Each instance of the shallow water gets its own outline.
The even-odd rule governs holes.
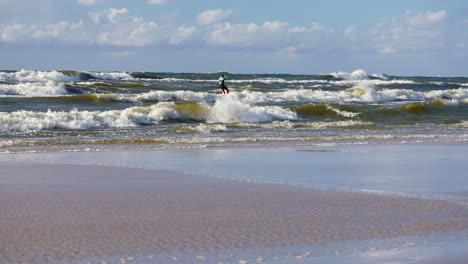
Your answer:
[[[95,164],[144,168],[155,168],[203,174],[243,181],[277,183],[324,189],[348,190],[417,195],[452,195],[466,200],[468,191],[467,162],[468,146],[464,144],[372,144],[368,145],[350,145],[322,147],[312,146],[269,148],[189,149],[181,149],[146,151],[57,153],[19,154],[3,154],[1,160],[29,160],[59,163]]]

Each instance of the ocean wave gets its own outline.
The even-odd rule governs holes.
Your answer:
[[[33,96],[49,96],[66,95],[67,91],[63,83],[58,83],[54,81],[48,81],[46,82],[31,82],[15,84],[0,84],[0,95],[12,95]]]
[[[19,71],[13,72],[0,72],[0,81],[9,82],[44,82],[49,81],[66,82],[77,81],[81,80],[80,75],[67,75],[61,72],[53,70],[54,71],[32,71],[23,69]]]
[[[460,100],[468,98],[468,89],[458,88],[460,89],[424,91],[417,91],[405,89],[377,89],[373,87],[354,87],[349,89],[338,91],[308,90],[291,90],[280,93],[276,92],[261,94],[257,93],[256,96],[249,94],[250,98],[256,97],[255,101],[266,101],[270,100],[277,101],[303,101],[329,103],[347,103],[358,102],[375,103],[399,101],[421,101],[441,99],[449,99]]]
[[[128,97],[127,100],[146,101],[168,101],[177,100],[198,101],[211,102],[215,101],[218,97],[218,95],[206,92],[196,92],[184,90],[177,91],[152,91],[150,92]]]
[[[55,70],[49,71],[43,71],[25,70],[23,69],[19,71],[9,72],[0,72],[0,81],[7,82],[45,82],[49,81],[64,82],[74,82],[88,80],[92,79],[111,80],[134,79],[130,74],[123,72],[96,72],[74,71],[59,71]]]
[[[419,102],[439,100],[446,100],[443,104],[452,105],[465,104],[468,100],[468,88],[461,87],[456,89],[421,91],[417,91],[409,89],[396,89],[378,88],[373,85],[366,85],[362,84],[336,91],[317,89],[292,89],[284,91],[266,92],[245,89],[238,92],[233,88],[228,98],[234,98],[238,101],[247,104],[270,103],[293,102],[324,104],[374,103],[401,102]],[[107,102],[118,101],[138,103],[139,102],[157,102],[190,101],[213,103],[227,97],[223,95],[210,92],[204,92],[185,90],[168,91],[160,90],[155,90],[144,93],[97,93],[80,95],[72,94],[72,91],[63,84],[52,81],[40,83],[0,84],[0,95],[31,96],[63,96],[64,100],[88,101],[97,102]],[[343,112],[342,115],[348,114]]]
[[[134,77],[128,73],[124,72],[87,72],[96,79],[105,80],[118,80],[133,79]]]
[[[335,72],[328,74],[334,77],[335,79],[346,80],[362,80],[369,79],[369,77],[367,73],[363,70],[361,68],[350,73],[346,72]]]
[[[353,112],[341,109],[340,110],[338,106],[333,106],[326,104],[305,104],[307,105],[296,106],[292,108],[296,113],[304,115],[313,116],[341,116],[349,118],[357,117],[360,113]]]
[[[296,113],[278,106],[253,106],[245,104],[233,98],[226,97],[226,98],[219,100],[212,106],[204,103],[190,102],[182,102],[178,103],[170,102],[163,102],[148,106],[131,107],[123,110],[95,111],[85,111],[73,110],[68,112],[62,111],[32,112],[32,111],[0,112],[0,132],[6,132],[19,131],[17,132],[59,129],[70,130],[81,130],[101,128],[109,128],[132,127],[140,125],[150,125],[155,124],[161,121],[175,119],[184,119],[202,121],[209,123],[231,123],[244,122],[251,123],[293,119],[297,118]]]
[[[276,120],[292,120],[297,119],[297,114],[291,110],[276,106],[252,106],[238,100],[236,96],[232,96],[228,95],[218,99],[212,108],[206,122],[217,123],[237,123],[244,122],[251,123],[268,122]]]
[[[98,128],[125,127],[130,127],[138,125],[145,125],[154,123],[171,117],[172,116],[177,117],[177,114],[172,107],[161,105],[157,107],[134,107],[123,110],[115,110],[99,112],[100,111],[83,111],[73,110],[69,112],[61,111],[33,112],[31,111],[19,111],[10,113],[0,112],[0,131],[5,132],[17,131],[19,132],[58,129],[73,130],[82,130]]]
[[[202,123],[196,126],[186,125],[182,125],[178,126],[173,130],[177,133],[198,133],[207,134],[219,132],[224,132],[228,131],[228,129],[225,125],[219,124],[212,124]]]
[[[318,87],[324,85],[328,85],[347,86],[360,83],[367,85],[373,84],[374,85],[383,85],[406,84],[416,84],[416,82],[411,80],[397,79],[390,79],[382,77],[382,79],[375,77],[370,78],[360,79],[339,79],[339,78],[330,80],[316,79],[294,80],[288,80],[281,78],[266,78],[244,79],[227,79],[227,83],[232,84],[254,84],[258,83],[263,84],[279,84],[302,85],[314,85],[314,84]],[[183,82],[206,83],[217,83],[217,79],[214,78],[210,80],[204,79],[191,79],[169,78],[164,78],[157,81],[166,82]]]

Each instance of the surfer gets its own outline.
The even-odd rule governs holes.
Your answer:
[[[218,80],[220,88],[221,88],[222,92],[222,94],[229,94],[229,90],[228,89],[225,85],[225,80],[226,78],[224,73],[220,73],[220,76]]]

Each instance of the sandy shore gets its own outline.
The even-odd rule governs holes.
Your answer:
[[[164,171],[81,165],[60,165],[7,162],[0,162],[0,258],[3,263],[42,263],[85,259],[124,254],[154,254],[168,252],[191,252],[199,250],[216,250],[303,245],[352,240],[379,239],[468,229],[468,209],[446,201],[427,200],[358,193],[320,191],[281,185],[244,183]]]

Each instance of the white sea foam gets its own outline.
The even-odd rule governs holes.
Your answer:
[[[199,124],[199,125],[195,127],[195,130],[200,133],[208,134],[214,132],[223,132],[227,131],[227,130],[226,126],[218,124]]]
[[[115,80],[130,79],[134,79],[131,75],[125,72],[86,72],[97,79],[106,80]]]
[[[349,80],[363,80],[368,79],[368,75],[367,74],[364,70],[360,69],[356,70],[351,73],[343,72],[334,72],[329,75],[331,75],[336,78],[338,79]]]
[[[463,121],[463,122],[455,124],[454,125],[455,127],[464,128],[468,128],[468,121]]]
[[[362,85],[347,89],[336,91],[328,91],[319,89],[315,90],[307,89],[299,89],[275,92],[264,92],[244,90],[240,92],[232,92],[227,97],[222,95],[205,92],[185,91],[181,90],[177,91],[153,91],[141,94],[108,94],[106,97],[118,100],[134,102],[157,101],[172,101],[177,100],[203,102],[213,102],[227,98],[234,98],[241,103],[246,104],[268,103],[289,102],[320,103],[351,103],[355,102],[376,103],[399,101],[423,101],[441,99],[451,100],[451,104],[455,104],[459,101],[462,103],[468,99],[468,88],[462,88],[446,90],[417,91],[406,89],[378,89],[371,85]],[[345,112],[337,113],[344,116],[350,114]]]
[[[178,91],[152,91],[147,93],[136,95],[134,99],[138,101],[171,101],[176,99],[180,100],[193,101],[213,101],[217,99],[217,95],[204,92],[197,92],[180,90]]]
[[[361,113],[356,113],[352,112],[344,111],[337,109],[331,106],[327,105],[327,109],[328,109],[344,117],[352,118],[357,116]]]
[[[0,72],[0,81],[13,82],[36,82],[53,81],[66,82],[75,81],[79,81],[80,77],[77,75],[72,76],[68,76],[60,72],[56,71],[32,71],[23,69],[19,71],[13,72]]]
[[[64,83],[58,83],[54,81],[48,81],[46,82],[31,82],[15,84],[0,84],[0,95],[13,95],[34,96],[47,96],[66,95],[67,93]]]
[[[213,107],[211,108],[210,113],[207,119],[207,122],[216,123],[235,123],[246,122],[250,123],[267,122],[277,120],[288,120],[297,119],[297,114],[288,109],[285,109],[278,106],[254,106],[241,102],[236,95],[232,94],[223,97],[217,100]]]
[[[205,104],[199,104],[198,107],[204,111],[193,111],[180,108],[173,102],[163,102],[150,106],[132,107],[122,110],[98,111],[83,111],[73,110],[69,112],[60,111],[34,112],[30,111],[0,112],[0,132],[23,131],[34,131],[46,129],[75,129],[80,130],[98,128],[110,128],[129,127],[141,125],[155,124],[163,120],[176,119],[190,119],[204,121],[211,123],[263,122],[279,120],[297,119],[296,114],[288,109],[284,109],[277,106],[253,106],[242,103],[235,98],[226,96],[226,98],[219,101],[213,106],[209,106]],[[208,128],[220,131],[226,128],[220,126],[212,126]],[[208,131],[204,128],[200,127],[199,131]]]
[[[133,107],[122,110],[115,110],[99,112],[100,111],[83,111],[73,110],[69,112],[61,111],[34,112],[30,111],[19,111],[10,113],[0,112],[0,131],[4,132],[15,131],[25,131],[49,129],[88,129],[97,128],[120,127],[130,127],[139,124],[152,124],[165,119],[178,117],[177,113],[171,106],[166,103],[162,103],[148,107]]]
[[[302,128],[317,129],[317,130],[329,128],[340,128],[362,126],[370,126],[375,124],[371,122],[360,121],[356,120],[335,121],[325,122],[320,121],[316,122],[293,122],[289,120],[284,121],[276,121],[268,123],[262,123],[258,124],[252,123],[246,123],[236,124],[236,127],[245,128],[251,128],[274,129],[285,129]]]
[[[371,77],[383,80],[388,80],[388,76],[387,76],[383,74],[372,74],[369,76],[373,76]]]
[[[47,81],[68,82],[74,82],[82,80],[82,76],[79,74],[86,74],[94,78],[104,80],[111,80],[134,79],[131,75],[125,72],[80,72],[78,71],[74,72],[70,71],[69,73],[65,74],[62,72],[53,70],[51,71],[42,71],[24,70],[13,72],[0,72],[0,81],[11,82],[43,82]]]

